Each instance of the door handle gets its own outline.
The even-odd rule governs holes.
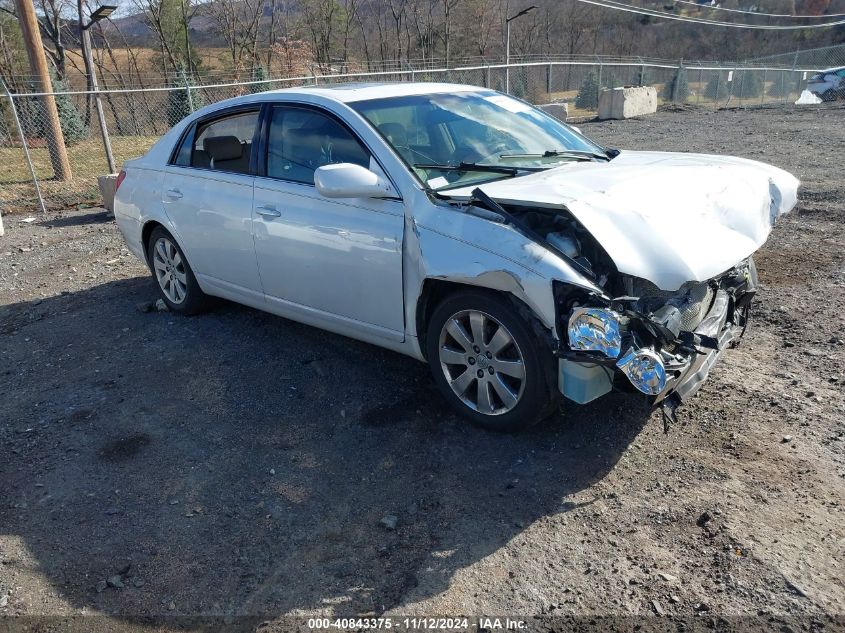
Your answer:
[[[274,205],[264,205],[256,207],[256,213],[263,217],[267,217],[272,218],[281,216],[281,212],[277,210]]]
[[[180,199],[184,196],[180,190],[173,188],[175,189],[170,189],[166,191],[166,194],[169,198],[174,199]]]

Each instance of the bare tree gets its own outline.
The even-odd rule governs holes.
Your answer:
[[[244,62],[246,57],[253,63],[252,52],[264,6],[264,0],[211,0],[203,5],[207,14],[213,21],[215,25],[215,31],[225,40],[236,80],[245,67]]]

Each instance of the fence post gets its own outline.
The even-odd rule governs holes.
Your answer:
[[[13,97],[6,83],[0,77],[0,82],[9,100],[11,109],[22,145],[27,163],[36,192],[42,214],[46,213],[45,205],[38,180],[30,156],[25,134],[21,123]]]
[[[547,88],[546,93],[551,94],[552,92],[552,80],[553,66],[551,62],[550,62],[547,68],[546,86]]]
[[[675,75],[672,80],[673,83],[672,88],[672,96],[671,94],[672,103],[678,103],[678,93],[681,73],[683,66],[683,58],[680,58],[679,65]]]
[[[766,93],[766,85],[767,73],[767,69],[764,69],[763,81],[762,84],[761,104],[763,106]]]
[[[603,65],[601,59],[597,55],[598,66],[599,64],[598,75],[597,87],[596,100],[597,105],[599,100],[602,86],[602,79]]]
[[[704,88],[702,87],[703,81],[703,68],[700,67],[699,72],[698,90],[696,103],[700,105],[702,94]]]
[[[488,64],[485,69],[485,88],[490,88],[491,86],[491,70],[489,64]]]

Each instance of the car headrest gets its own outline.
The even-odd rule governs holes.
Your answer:
[[[204,139],[203,146],[204,151],[215,161],[224,161],[237,159],[242,157],[243,147],[239,139],[235,136],[228,135],[224,136],[208,137]]]
[[[395,146],[403,146],[407,145],[407,133],[405,128],[401,123],[395,122],[386,122],[378,125],[378,128],[385,137]]]

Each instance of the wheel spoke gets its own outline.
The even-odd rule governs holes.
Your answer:
[[[154,268],[157,270],[165,271],[166,269],[166,264],[157,257],[155,257],[154,260]]]
[[[480,381],[478,387],[478,410],[483,413],[493,413],[494,408],[489,389],[490,384],[486,381]]]
[[[173,278],[174,291],[176,299],[175,302],[177,303],[182,301],[185,295],[184,289],[182,285],[177,278]]]
[[[481,312],[472,311],[469,316],[470,325],[472,333],[473,343],[479,346],[484,346],[484,333],[485,317]]]
[[[510,409],[516,405],[518,399],[516,394],[513,393],[508,386],[504,384],[499,376],[494,376],[490,384],[491,384],[507,409]]]
[[[167,262],[168,258],[165,248],[165,243],[163,240],[159,240],[156,244],[156,250],[162,262]]]
[[[448,364],[459,365],[467,365],[467,360],[466,353],[446,347],[442,347],[439,354],[441,362]]]
[[[512,341],[512,339],[510,335],[504,327],[499,326],[496,332],[491,339],[487,347],[488,351],[494,356],[495,356],[505,349]]]
[[[465,393],[471,384],[476,378],[473,370],[468,369],[459,376],[459,377],[451,381],[451,386],[455,393],[461,396]]]
[[[497,372],[502,373],[520,380],[524,379],[525,375],[525,370],[523,362],[521,360],[509,361],[497,359],[492,363]]]
[[[447,323],[446,327],[447,331],[457,343],[469,353],[472,351],[472,342],[469,337],[462,324],[458,320],[453,318]]]
[[[187,281],[186,274],[182,271],[177,270],[173,270],[173,275],[182,285],[186,285]]]
[[[166,247],[167,255],[169,263],[173,264],[175,248],[173,244],[169,241],[166,241]]]
[[[173,267],[177,267],[181,266],[182,262],[181,256],[180,255],[178,251],[174,249],[173,260]]]

